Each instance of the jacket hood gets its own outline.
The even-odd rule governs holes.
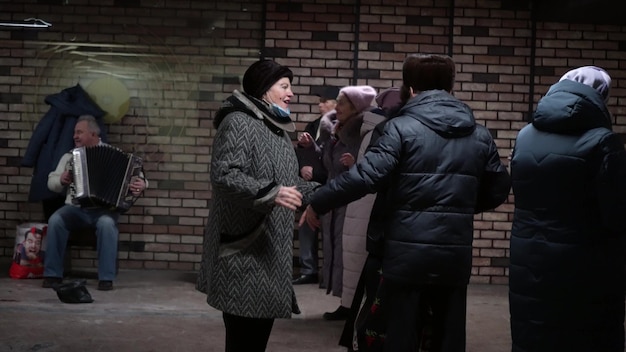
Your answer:
[[[243,112],[253,117],[264,121],[269,128],[276,133],[280,133],[281,131],[294,132],[295,130],[295,124],[291,121],[283,123],[278,121],[274,116],[261,101],[245,93],[235,90],[232,95],[225,100],[222,106],[217,112],[213,123],[215,128],[218,128],[222,121],[229,113],[237,111]]]
[[[363,115],[363,121],[360,132],[361,137],[363,137],[369,132],[375,128],[378,124],[386,120],[386,117],[381,109],[376,109],[374,110],[366,111]]]
[[[399,115],[403,115],[410,116],[418,120],[429,128],[445,138],[459,138],[472,134],[476,125],[472,110],[468,106],[445,91],[441,90],[432,90],[423,92],[409,100],[400,111]]]
[[[93,116],[97,119],[104,117],[106,113],[95,103],[84,89],[78,84],[72,87],[64,89],[60,92],[46,96],[45,103],[59,109],[62,115],[81,116],[79,115],[88,114]]]
[[[546,94],[539,102],[533,118],[532,124],[539,130],[556,133],[567,134],[578,134],[594,128],[602,127],[611,129],[611,116],[601,95],[593,88],[581,83],[570,80],[563,80],[551,86]]]

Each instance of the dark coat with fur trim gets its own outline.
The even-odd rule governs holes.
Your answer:
[[[297,145],[296,150],[300,169],[304,166],[311,166],[313,170],[312,180],[321,184],[326,182],[328,175],[322,161],[320,150],[313,147],[305,148]],[[322,123],[324,116],[320,116],[319,118],[308,123],[304,131],[310,134],[314,139],[319,132],[319,136],[315,140],[315,144],[318,146],[323,146],[325,142],[330,139],[334,122],[327,119]]]
[[[626,153],[620,137],[611,131],[611,118],[601,96],[592,88],[578,82],[564,80],[552,86],[538,104],[532,123],[521,130],[517,138],[511,164],[515,209],[512,231],[509,288],[513,352],[569,351],[624,351],[624,239],[626,235]]]
[[[238,316],[256,318],[289,318],[292,312],[299,312],[291,281],[293,272],[293,236],[295,212],[273,203],[280,186],[296,186],[303,195],[306,204],[308,197],[319,184],[305,181],[298,176],[298,166],[292,143],[286,132],[269,122],[267,116],[271,113],[257,100],[237,91],[233,96],[229,97],[217,114],[214,123],[217,129],[212,149],[211,170],[212,204],[204,236],[203,255],[197,285],[198,289],[207,293],[207,304],[221,311]],[[254,111],[249,108],[255,105]]]

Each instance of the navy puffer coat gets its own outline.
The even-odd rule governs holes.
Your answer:
[[[311,202],[312,207],[318,214],[361,197],[366,194],[386,190],[383,272],[384,277],[398,282],[412,284],[465,285],[469,282],[472,261],[473,220],[476,213],[497,207],[508,197],[510,186],[510,178],[500,159],[492,137],[486,128],[476,123],[469,107],[448,93],[440,90],[425,91],[409,100],[397,116],[386,123],[383,133],[359,162],[348,171],[331,180],[314,195]]]
[[[591,87],[569,80],[564,80],[552,86],[540,101],[531,124],[522,129],[518,135],[512,159],[511,169],[515,199],[515,212],[512,230],[510,274],[510,304],[513,351],[582,351],[624,351],[624,251],[623,240],[626,233],[626,154],[620,137],[611,131],[611,118],[601,96]]]

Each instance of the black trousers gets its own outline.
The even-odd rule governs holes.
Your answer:
[[[242,317],[226,313],[222,313],[226,331],[225,352],[264,352],[266,348],[273,325],[274,319],[252,318]]]
[[[353,347],[354,333],[355,329],[360,329],[368,317],[370,309],[375,300],[381,276],[380,271],[382,264],[382,258],[370,253],[367,257],[362,270],[360,276],[350,309],[348,317],[344,325],[344,329],[339,341],[339,345],[347,347],[350,352]]]
[[[382,304],[387,306],[388,318],[387,334],[384,344],[384,352],[399,352],[418,351],[420,347],[435,352],[464,352],[466,343],[466,316],[467,286],[438,286],[428,285],[420,286],[396,284],[392,282],[386,281],[387,294]]]

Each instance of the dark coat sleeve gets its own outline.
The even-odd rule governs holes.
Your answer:
[[[28,167],[34,167],[42,149],[47,140],[54,123],[57,118],[56,113],[54,109],[50,109],[42,118],[37,125],[29,141],[27,148],[23,157],[21,160],[21,166]]]
[[[626,213],[626,153],[622,142],[617,134],[611,133],[600,142],[599,152],[604,154],[601,166],[595,180],[598,197],[598,204],[602,218],[603,225],[612,232],[622,234],[626,231],[626,222],[622,219]]]
[[[493,209],[502,204],[507,198],[510,192],[511,182],[510,176],[506,168],[501,161],[495,143],[491,139],[488,161],[485,167],[484,173],[480,180],[475,211],[477,213]]]
[[[312,208],[319,214],[325,213],[334,208],[345,205],[366,195],[378,192],[386,187],[389,178],[395,169],[399,162],[402,138],[399,130],[395,128],[385,129],[386,133],[379,140],[385,140],[370,148],[360,160],[347,171],[330,180],[315,193],[311,201]]]
[[[54,106],[51,107],[38,124],[29,143],[20,165],[27,167],[33,167],[33,171],[29,193],[29,201],[32,202],[54,198],[59,196],[58,194],[49,190],[47,186],[47,182],[48,174],[55,169],[62,155],[70,150],[73,146],[73,125],[77,119],[68,122],[69,116],[62,116],[61,110]],[[72,124],[70,129],[66,125],[70,123]]]
[[[296,145],[296,154],[298,158],[299,168],[300,169],[304,166],[312,166],[313,172],[312,181],[322,184],[326,182],[328,175],[321,159],[321,154],[319,149],[315,148],[304,148]],[[315,137],[318,128],[319,128],[321,117],[313,121],[309,122],[306,126],[304,131]]]

